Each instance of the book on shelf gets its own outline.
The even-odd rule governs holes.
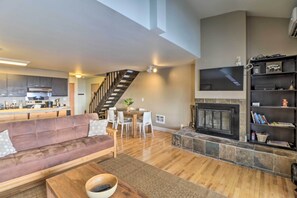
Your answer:
[[[290,146],[288,142],[284,141],[279,141],[269,140],[268,139],[267,144],[277,146],[285,147],[290,148]]]
[[[254,114],[252,110],[251,112],[251,116],[254,124],[255,122],[256,124]]]
[[[295,125],[291,123],[281,122],[273,122],[269,124],[269,126],[273,126],[286,127],[295,127]]]
[[[269,123],[266,118],[265,115],[260,115],[262,114],[255,113],[252,111],[251,110],[251,114],[253,122],[253,123],[258,124],[269,124]]]

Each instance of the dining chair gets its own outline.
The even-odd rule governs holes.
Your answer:
[[[111,109],[110,108],[107,112],[107,121],[110,123],[112,123],[112,128],[115,128],[116,124],[116,120],[115,111]]]
[[[123,111],[118,111],[117,116],[117,120],[116,127],[117,129],[118,125],[121,125],[121,138],[123,137],[123,133],[124,127],[125,125],[126,133],[126,138],[127,136],[129,127],[131,126],[132,122],[132,120],[130,119],[125,118],[124,115]]]
[[[144,112],[143,114],[142,123],[141,121],[137,121],[139,122],[137,123],[139,127],[140,135],[141,138],[142,132],[145,139],[146,138],[146,134],[145,132],[146,126],[151,126],[152,137],[154,137],[154,133],[152,121],[151,114],[151,112]]]

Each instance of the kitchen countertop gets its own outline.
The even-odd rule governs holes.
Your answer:
[[[19,114],[23,114],[38,113],[55,112],[59,111],[70,110],[70,107],[64,107],[64,106],[62,107],[45,108],[31,108],[15,109],[10,109],[0,110],[0,115]]]

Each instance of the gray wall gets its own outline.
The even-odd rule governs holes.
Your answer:
[[[236,61],[236,57],[240,55],[243,64],[245,64],[246,56],[246,11],[238,11],[207,18],[201,20],[201,59],[196,62],[195,98],[217,98],[240,99],[246,99],[246,82],[244,85],[244,91],[199,91],[199,69],[212,68],[222,67],[229,66],[234,66]],[[245,82],[246,76],[243,81]]]
[[[297,39],[292,38],[288,36],[288,29],[289,19],[276,18],[256,17],[247,17],[247,57],[248,59],[252,57],[260,54],[269,55],[279,53],[287,55],[297,55]]]
[[[153,73],[141,72],[133,82],[116,105],[118,107],[124,107],[123,103],[123,99],[129,98],[133,98],[135,103],[131,106],[137,108],[141,107],[146,109],[152,111],[152,115],[154,124],[156,126],[167,128],[175,129],[179,128],[181,124],[188,125],[190,121],[190,104],[194,104],[194,65],[183,66],[159,69],[157,73]],[[166,119],[166,124],[159,124],[155,123],[155,115],[157,114],[165,115]],[[142,97],[144,100],[142,103]]]
[[[201,20],[201,61],[200,68],[213,68],[226,66],[230,66],[234,65],[237,56],[241,56],[242,60],[246,60],[246,12],[242,11],[237,11],[235,12],[229,13],[217,16],[206,18]]]

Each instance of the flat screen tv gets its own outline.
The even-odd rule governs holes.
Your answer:
[[[243,66],[235,66],[231,67],[226,67],[210,69],[206,69],[200,70],[200,90],[203,91],[242,91],[243,89],[243,75],[244,71]]]

